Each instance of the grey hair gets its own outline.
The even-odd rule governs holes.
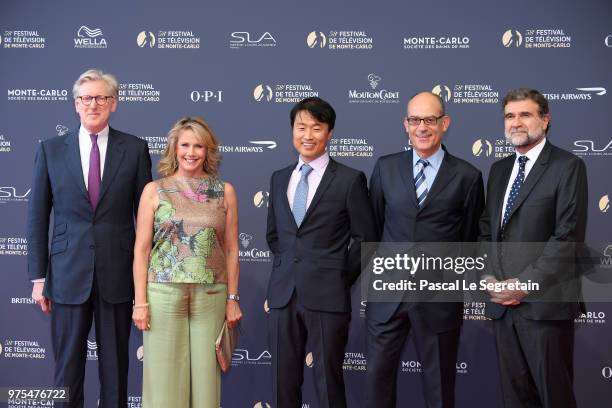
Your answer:
[[[110,94],[116,98],[118,97],[118,82],[116,78],[111,74],[105,73],[101,70],[97,69],[89,69],[80,75],[73,85],[73,98],[76,99],[79,95],[79,90],[81,85],[87,82],[92,81],[105,81],[109,89]]]

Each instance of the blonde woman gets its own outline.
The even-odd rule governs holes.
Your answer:
[[[157,167],[163,178],[148,184],[143,191],[138,212],[134,262],[135,301],[133,315],[134,324],[144,332],[143,405],[150,408],[165,407],[190,408],[217,408],[220,404],[220,372],[217,364],[214,343],[225,319],[233,327],[241,318],[238,293],[239,266],[238,259],[238,220],[236,192],[230,184],[219,179],[218,172],[220,161],[217,138],[203,119],[186,117],[178,121],[168,133],[168,145]]]

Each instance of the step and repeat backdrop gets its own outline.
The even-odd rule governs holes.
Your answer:
[[[408,98],[419,90],[430,90],[445,98],[452,122],[444,142],[450,152],[480,167],[486,180],[491,163],[513,152],[504,140],[501,101],[507,90],[522,86],[537,88],[549,98],[553,120],[549,141],[583,158],[589,174],[588,240],[604,251],[612,236],[612,215],[610,210],[612,157],[612,3],[606,0],[560,1],[465,1],[443,0],[435,2],[313,1],[306,2],[233,0],[228,2],[116,0],[101,2],[3,0],[0,13],[0,386],[51,386],[53,362],[48,319],[30,299],[31,286],[26,277],[26,218],[35,148],[41,140],[57,137],[79,126],[71,93],[73,81],[85,70],[95,66],[116,75],[120,83],[118,108],[110,124],[147,140],[155,166],[165,146],[167,129],[182,115],[201,115],[222,139],[222,178],[233,183],[238,193],[240,217],[241,305],[244,314],[243,333],[229,373],[222,378],[222,406],[233,408],[271,408],[271,359],[267,339],[267,310],[265,290],[271,267],[271,254],[264,239],[269,180],[272,171],[295,161],[289,118],[291,106],[304,97],[319,96],[331,102],[339,116],[329,152],[334,159],[370,174],[377,157],[410,148],[402,124]],[[457,372],[457,407],[500,407],[500,389],[491,323],[484,318],[484,303],[466,303]],[[607,407],[612,395],[612,304],[592,301],[588,313],[576,319],[575,386],[580,407]],[[350,407],[361,407],[368,360],[365,350],[364,304],[355,286],[350,337],[343,363]],[[422,406],[420,371],[422,366],[408,341],[399,366],[399,406]],[[132,331],[128,408],[141,407],[141,369],[146,356],[140,331]],[[87,344],[86,407],[97,406],[97,347],[93,331]],[[305,359],[304,407],[317,407],[311,368],[316,357],[309,353]],[[612,246],[601,261],[611,262]]]

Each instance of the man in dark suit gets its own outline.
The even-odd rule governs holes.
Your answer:
[[[115,78],[98,70],[87,70],[74,84],[75,107],[80,119],[79,129],[41,143],[36,154],[31,197],[28,212],[28,276],[34,282],[32,296],[44,312],[51,313],[51,333],[55,362],[55,386],[69,387],[70,407],[83,407],[84,400],[83,389],[88,333],[94,320],[99,359],[100,393],[99,406],[116,408],[127,404],[128,343],[131,326],[131,307],[133,296],[132,263],[135,234],[134,219],[142,190],[151,179],[151,162],[146,141],[108,127],[109,120],[117,105],[118,85]],[[49,249],[48,236],[51,209],[53,212],[53,236]]]
[[[505,407],[549,407],[560,408],[576,406],[572,385],[573,369],[574,319],[582,310],[580,280],[574,260],[577,243],[583,242],[585,235],[588,196],[586,170],[583,161],[570,153],[552,145],[546,137],[550,124],[548,102],[538,90],[521,88],[508,92],[503,101],[506,139],[514,145],[516,153],[493,164],[490,172],[487,189],[487,205],[480,222],[481,240],[501,243],[490,248],[494,251],[492,273],[487,279],[490,283],[507,284],[498,291],[489,290],[490,300],[486,307],[486,315],[493,320]],[[524,285],[530,282],[540,284],[539,290],[524,290]]]
[[[380,244],[398,242],[414,243],[423,242],[455,242],[476,241],[478,223],[484,204],[484,191],[481,173],[470,164],[452,155],[441,145],[443,136],[450,124],[450,118],[446,115],[443,99],[429,92],[420,92],[409,101],[404,125],[413,149],[382,157],[376,163],[370,182],[370,195],[378,228],[382,233]],[[366,385],[366,408],[395,407],[398,364],[408,334],[412,331],[416,350],[423,369],[422,374],[424,398],[429,408],[452,407],[454,403],[454,390],[458,344],[462,319],[462,302],[409,302],[401,298],[394,301],[370,301],[367,306],[367,349],[368,365]]]
[[[299,155],[298,162],[275,172],[271,178],[267,224],[267,240],[274,257],[273,267],[268,287],[268,304],[270,308],[269,328],[272,362],[274,408],[301,407],[301,395],[306,339],[313,348],[315,383],[320,407],[346,408],[346,401],[342,368],[350,318],[350,288],[360,274],[360,243],[377,239],[369,200],[365,175],[361,172],[343,165],[330,158],[326,151],[335,123],[335,112],[327,102],[317,97],[305,99],[295,105],[290,114],[294,146]]]

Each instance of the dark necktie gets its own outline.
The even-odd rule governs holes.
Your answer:
[[[521,188],[524,182],[525,176],[525,167],[529,157],[523,156],[518,157],[519,165],[519,170],[517,175],[513,183],[509,194],[504,213],[502,225],[502,228],[504,228],[512,211],[515,204],[516,199]]]
[[[95,211],[98,202],[100,190],[101,180],[100,154],[97,142],[98,134],[90,134],[92,144],[90,154],[89,166],[88,181],[88,193],[91,205],[94,211]]]

